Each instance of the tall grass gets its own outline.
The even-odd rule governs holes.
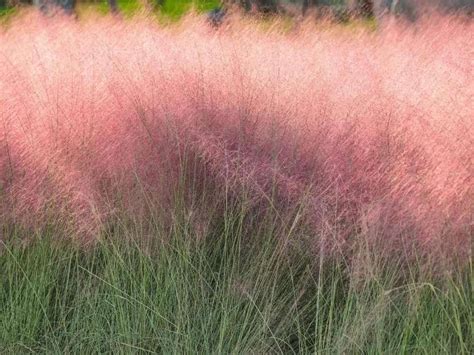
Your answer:
[[[27,351],[214,352],[258,353],[263,352],[441,352],[470,353],[472,345],[472,264],[474,116],[470,35],[473,21],[451,16],[422,21],[412,27],[392,22],[377,32],[307,24],[289,30],[277,24],[268,29],[234,17],[217,32],[195,16],[166,28],[141,18],[125,22],[109,18],[75,22],[70,19],[46,19],[25,14],[0,34],[0,157],[1,275],[0,349],[9,352]]]
[[[91,250],[75,247],[69,243],[51,242],[58,237],[44,232],[26,248],[5,244],[0,259],[2,270],[0,322],[0,350],[4,353],[35,352],[53,352],[186,353],[392,353],[449,353],[468,354],[472,348],[472,266],[442,280],[436,280],[420,271],[416,264],[403,281],[399,280],[404,271],[395,263],[381,262],[372,256],[370,262],[375,273],[358,281],[348,275],[347,260],[332,260],[320,258],[316,268],[309,252],[295,246],[288,246],[273,237],[278,224],[269,220],[251,233],[244,233],[246,223],[256,217],[246,214],[244,206],[230,205],[215,221],[215,225],[204,236],[176,211],[173,227],[168,233],[155,225],[154,246],[143,245],[142,232],[134,226],[118,226]]]

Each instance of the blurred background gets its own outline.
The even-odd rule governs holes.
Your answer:
[[[291,16],[303,16],[310,15],[329,16],[341,20],[353,16],[372,17],[376,18],[389,13],[408,16],[412,20],[428,9],[438,9],[442,11],[462,11],[471,15],[474,9],[474,0],[0,0],[0,16],[13,13],[21,8],[35,6],[43,11],[48,11],[52,4],[58,5],[69,13],[93,11],[104,14],[109,13],[119,13],[125,16],[129,16],[141,11],[148,11],[174,19],[178,19],[192,9],[198,12],[209,12],[217,9],[240,8],[243,12],[266,14],[277,14]]]

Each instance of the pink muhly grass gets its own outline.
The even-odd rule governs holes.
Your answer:
[[[110,18],[81,22],[59,19],[52,21],[32,16],[19,19],[0,35],[0,153],[1,211],[3,220],[31,227],[42,227],[53,219],[66,224],[73,235],[93,237],[113,212],[117,197],[139,219],[144,203],[142,191],[158,204],[171,204],[173,187],[178,185],[183,154],[193,154],[217,185],[226,185],[236,196],[245,188],[256,205],[273,194],[283,211],[306,199],[305,224],[310,227],[315,251],[323,245],[331,250],[348,250],[360,239],[372,240],[389,251],[400,252],[408,246],[444,254],[469,255],[473,222],[473,191],[474,121],[471,36],[474,24],[450,17],[422,21],[413,27],[393,23],[379,32],[338,30],[329,27],[322,29],[307,24],[290,33],[268,30],[237,20],[217,32],[209,30],[198,18],[190,18],[181,26],[163,28],[143,19],[125,22]]]

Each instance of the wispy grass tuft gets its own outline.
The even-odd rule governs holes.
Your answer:
[[[470,39],[473,23],[457,17],[439,17],[437,22],[421,21],[413,28],[394,22],[376,31],[304,24],[285,30],[277,23],[265,27],[232,16],[219,30],[211,29],[202,17],[190,16],[181,23],[163,28],[143,17],[125,21],[109,18],[79,21],[23,15],[14,19],[9,28],[0,33],[0,305],[0,352],[253,353],[471,353],[473,340],[472,320],[473,124]]]
[[[159,229],[154,234],[160,245],[149,249],[143,246],[135,228],[118,228],[89,250],[59,242],[45,232],[26,248],[4,243],[0,262],[2,269],[0,295],[2,306],[0,313],[0,351],[5,352],[98,352],[153,353],[293,353],[402,352],[469,353],[472,342],[472,268],[461,270],[453,277],[434,279],[414,273],[400,281],[401,266],[387,262],[379,265],[378,275],[361,282],[354,282],[344,261],[319,258],[317,268],[310,252],[278,242],[269,224],[250,234],[244,233],[242,222],[251,217],[242,215],[242,209],[230,208],[215,220],[213,227],[203,236],[179,216],[165,237]]]

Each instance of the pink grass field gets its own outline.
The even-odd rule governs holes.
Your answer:
[[[134,219],[147,218],[143,206],[150,201],[165,206],[170,205],[172,187],[177,185],[186,154],[196,157],[215,185],[238,197],[244,189],[255,206],[276,192],[279,211],[290,211],[303,200],[306,229],[314,240],[314,247],[348,248],[360,239],[376,241],[391,251],[401,252],[407,245],[444,255],[470,256],[472,244],[474,205],[474,80],[473,21],[454,17],[435,17],[410,25],[392,23],[377,31],[305,24],[284,32],[281,26],[266,28],[234,18],[220,31],[211,30],[201,17],[191,16],[179,25],[161,27],[145,19],[122,21],[106,18],[78,22],[66,19],[46,19],[30,15],[17,18],[0,35],[0,216],[5,223],[36,229],[55,221],[62,221],[72,238],[94,238],[120,203]],[[205,219],[206,206],[195,204],[196,214]]]

